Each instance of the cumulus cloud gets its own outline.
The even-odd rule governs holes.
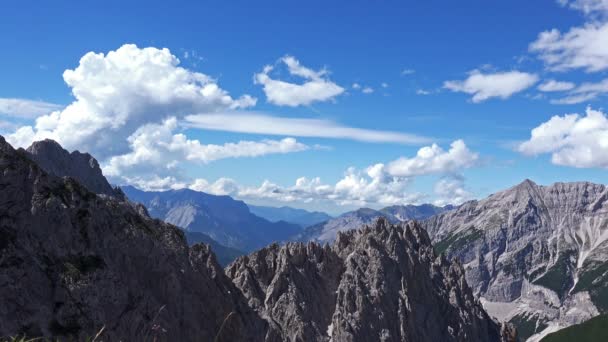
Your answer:
[[[19,118],[32,119],[52,112],[61,109],[61,105],[40,101],[16,98],[0,98],[0,114],[6,115],[6,116]]]
[[[587,108],[585,115],[573,114],[568,114],[561,116],[554,116],[531,131],[531,138],[518,146],[518,150],[522,153],[531,156],[550,153],[553,164],[582,168],[608,168],[608,119],[602,111]]]
[[[303,105],[309,105],[315,102],[322,102],[331,100],[345,92],[345,89],[328,79],[328,71],[324,69],[316,71],[301,65],[299,61],[293,56],[285,56],[279,60],[287,66],[288,71],[291,75],[303,78],[306,82],[298,84],[271,78],[270,73],[275,67],[269,65],[265,66],[262,72],[254,75],[254,80],[256,84],[262,85],[268,102],[280,106],[286,106],[295,107]]]
[[[241,141],[234,143],[226,143],[222,145],[203,144],[198,140],[192,140],[180,133],[174,133],[178,126],[177,119],[173,117],[166,120],[161,124],[146,124],[135,131],[128,139],[131,151],[125,154],[111,157],[103,169],[106,174],[111,177],[120,177],[124,180],[131,178],[135,175],[150,174],[158,176],[167,176],[180,171],[176,168],[182,161],[188,161],[204,163],[229,158],[256,157],[271,154],[280,154],[303,151],[310,148],[306,145],[298,142],[293,138],[285,138],[281,140]]]
[[[464,188],[464,178],[459,175],[442,178],[434,184],[434,191],[438,198],[434,202],[435,205],[442,206],[449,204],[458,205],[472,199],[473,197],[471,193]]]
[[[462,140],[456,140],[450,145],[450,149],[446,151],[436,144],[421,148],[414,157],[409,158],[403,157],[389,163],[387,167],[388,174],[401,177],[410,177],[429,174],[447,174],[456,172],[474,166],[478,163],[479,158],[478,154],[470,150]]]
[[[405,76],[410,75],[415,73],[415,70],[407,68],[401,71],[401,75]]]
[[[135,176],[129,180],[143,189],[158,189],[158,185],[165,184],[170,188],[175,188],[175,184],[196,190],[219,195],[228,195],[247,200],[266,200],[279,202],[322,203],[343,206],[382,206],[400,204],[420,203],[427,196],[410,189],[410,184],[418,176],[437,175],[442,177],[435,188],[438,203],[450,203],[457,204],[470,198],[471,194],[464,190],[464,178],[459,174],[465,169],[473,166],[478,158],[477,154],[468,150],[462,141],[456,140],[449,151],[444,151],[435,145],[422,148],[416,156],[408,159],[402,158],[396,161],[398,165],[404,160],[413,160],[410,171],[404,172],[403,168],[391,169],[390,164],[377,163],[360,170],[350,166],[339,180],[333,184],[323,183],[319,177],[311,178],[299,177],[292,186],[282,186],[267,180],[258,186],[241,185],[233,179],[223,178],[210,182],[205,179],[196,179],[188,182],[180,181],[169,176],[162,177],[152,176],[148,185],[141,177]]]
[[[106,54],[90,52],[84,55],[75,69],[65,71],[63,75],[64,80],[71,90],[75,100],[65,108],[37,118],[33,126],[23,126],[7,139],[16,146],[27,146],[33,141],[48,138],[56,140],[69,149],[79,149],[89,151],[101,159],[128,150],[127,138],[139,127],[150,122],[159,122],[171,115],[179,117],[193,112],[227,110],[250,107],[257,101],[248,94],[235,99],[219,86],[213,78],[202,73],[190,71],[179,66],[180,60],[167,49],[140,48],[135,45],[128,44]]]
[[[541,32],[536,41],[532,42],[529,47],[530,51],[536,53],[549,69],[555,71],[566,71],[576,69],[582,69],[588,72],[598,72],[608,69],[608,26],[608,22],[599,22],[593,21],[581,27],[573,27],[568,32],[562,33],[557,29]]]
[[[496,97],[505,99],[534,85],[538,80],[538,75],[517,71],[490,73],[483,73],[479,70],[474,70],[469,73],[469,77],[462,81],[453,80],[444,82],[444,88],[448,89],[454,92],[461,92],[473,95],[472,102],[477,103]]]
[[[302,137],[311,137],[354,140],[359,141],[381,143],[420,144],[428,143],[430,138],[398,132],[366,129],[351,127],[339,124],[332,121],[319,119],[278,117],[252,112],[241,111],[230,113],[214,113],[191,115],[184,118],[187,126],[204,129],[244,133],[276,135]]]
[[[323,202],[344,206],[388,205],[408,203],[416,203],[424,196],[415,192],[410,192],[407,188],[409,184],[409,180],[405,178],[387,176],[382,170],[383,164],[376,164],[364,170],[358,170],[354,168],[348,168],[341,179],[334,184],[325,184],[317,177],[311,179],[304,177],[298,178],[293,186],[281,186],[267,180],[259,186],[244,186],[231,179],[222,178],[212,183],[202,179],[195,180],[189,187],[195,190],[221,195],[231,195],[242,199],[269,200],[280,202],[298,202],[302,203]]]
[[[363,88],[362,91],[365,94],[370,94],[374,92],[374,89],[368,86],[367,86]]]
[[[554,80],[551,79],[544,82],[538,86],[538,90],[545,92],[557,92],[570,90],[574,88],[575,84],[571,82],[558,81]]]

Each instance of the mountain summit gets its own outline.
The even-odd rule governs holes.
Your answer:
[[[481,297],[490,313],[501,319],[508,320],[528,329],[519,329],[522,337],[534,336],[535,340],[552,331],[583,321],[608,310],[608,189],[603,185],[586,182],[558,183],[548,186],[539,186],[528,179],[518,185],[492,195],[484,200],[465,203],[456,209],[434,216],[423,223],[435,243],[436,249],[451,258],[456,257],[464,264],[468,283],[472,285],[474,292]]]

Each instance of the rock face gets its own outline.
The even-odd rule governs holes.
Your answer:
[[[29,158],[36,162],[40,167],[48,173],[60,177],[71,177],[75,179],[90,191],[99,194],[116,197],[123,199],[125,197],[119,189],[115,189],[111,186],[103,175],[98,163],[96,159],[87,153],[82,153],[75,151],[71,153],[61,147],[57,142],[48,139],[46,140],[34,142],[26,151]]]
[[[262,341],[267,334],[267,325],[248,305],[241,293],[225,275],[208,246],[198,244],[189,249],[180,229],[141,214],[135,205],[109,196],[98,196],[71,178],[60,178],[46,172],[30,159],[31,155],[22,150],[16,151],[0,136],[0,289],[0,337],[21,335],[53,337],[62,340],[82,340],[93,337],[103,327],[102,340],[149,341],[214,341]],[[45,159],[36,151],[37,159]]]
[[[226,273],[242,291],[251,306],[275,328],[283,341],[496,341],[514,339],[513,332],[507,329],[501,332],[499,325],[490,319],[467,286],[462,267],[457,263],[451,263],[442,257],[436,257],[427,233],[415,223],[392,225],[382,217],[373,226],[338,234],[334,245],[290,243],[282,247],[276,244],[244,257],[238,259],[226,269]]]
[[[322,243],[331,242],[335,240],[337,233],[359,228],[364,225],[373,223],[378,219],[383,217],[393,223],[403,222],[410,220],[418,220],[425,219],[431,216],[453,208],[451,206],[439,207],[428,204],[418,205],[408,205],[404,206],[400,205],[391,206],[378,210],[367,208],[363,208],[343,214],[337,217],[306,228],[304,231],[293,239],[297,241],[314,241]]]
[[[585,320],[600,313],[607,313],[608,307],[608,190],[605,186],[586,182],[570,183],[557,183],[550,186],[539,186],[527,179],[521,184],[480,201],[468,202],[456,209],[431,218],[423,223],[435,243],[437,251],[459,259],[464,265],[468,281],[475,293],[481,297],[487,310],[499,319],[510,320],[519,326],[518,331],[522,337],[532,336],[531,340],[536,341],[547,333]]]
[[[142,203],[146,206],[151,216],[183,228],[188,231],[205,233],[222,245],[244,251],[249,252],[256,250],[276,241],[284,241],[300,232],[302,228],[298,225],[282,222],[272,222],[252,214],[245,203],[234,199],[229,196],[217,196],[186,189],[155,192],[145,192],[129,186],[121,187],[130,200]]]

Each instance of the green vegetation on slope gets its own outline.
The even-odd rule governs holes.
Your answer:
[[[561,300],[563,297],[573,284],[573,279],[568,275],[571,274],[570,270],[573,266],[572,256],[574,255],[574,251],[568,251],[561,254],[555,264],[550,268],[547,271],[542,277],[534,281],[535,284],[543,286],[557,293]]]
[[[608,312],[608,263],[590,262],[583,266],[584,271],[579,276],[579,280],[573,291],[574,293],[579,292],[588,291],[593,302],[602,312]]]
[[[608,315],[601,315],[593,318],[583,323],[566,328],[550,334],[541,340],[541,342],[568,342],[572,341],[581,342],[585,342],[608,341]]]
[[[448,249],[453,250],[457,250],[467,245],[471,242],[483,237],[483,231],[471,227],[471,228],[456,234],[451,234],[447,235],[444,239],[435,244],[435,251],[437,254],[441,254],[447,251]]]
[[[547,326],[544,321],[539,321],[538,317],[534,317],[531,315],[520,314],[513,317],[509,322],[513,324],[516,327],[519,341],[525,341],[531,336],[545,329]]]

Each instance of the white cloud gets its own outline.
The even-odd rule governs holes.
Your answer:
[[[435,205],[440,206],[444,206],[448,204],[458,205],[473,198],[472,194],[464,188],[464,177],[457,175],[455,176],[450,176],[442,178],[434,185],[434,191],[438,198],[434,202]]]
[[[388,164],[387,169],[387,173],[393,176],[404,177],[409,177],[430,174],[450,174],[474,166],[478,163],[479,157],[477,153],[470,151],[463,140],[455,140],[450,146],[450,148],[447,152],[436,144],[419,149],[416,156],[411,158],[402,157]]]
[[[469,73],[469,77],[462,81],[457,81],[453,80],[444,82],[444,88],[448,89],[455,92],[462,92],[473,95],[471,102],[478,103],[494,97],[505,99],[534,85],[538,80],[538,75],[517,71],[490,73],[485,74],[478,70],[474,70]]]
[[[573,9],[578,10],[582,12],[586,15],[600,14],[604,14],[608,13],[608,0],[557,0],[558,3],[563,6],[567,6]]]
[[[361,85],[358,83],[353,83],[352,86],[353,89],[357,89],[357,90],[361,88]]]
[[[0,98],[0,114],[12,117],[31,119],[61,109],[61,105],[40,101],[16,98]]]
[[[365,94],[370,94],[374,92],[374,89],[368,86],[367,86],[363,88],[362,91]]]
[[[550,102],[557,104],[576,104],[592,100],[598,97],[603,95],[608,94],[608,78],[596,83],[591,82],[587,82],[582,84],[569,92],[568,95],[560,99],[554,100]]]
[[[608,22],[594,22],[587,23],[581,27],[573,27],[567,33],[562,33],[557,29],[541,32],[536,41],[530,44],[529,49],[532,52],[538,53],[539,57],[546,65],[550,70],[559,71],[566,71],[574,69],[583,69],[588,72],[596,72],[608,69]]]
[[[158,189],[159,185],[165,185],[169,188],[182,187],[188,187],[195,190],[220,195],[228,195],[247,200],[264,200],[276,202],[319,203],[330,205],[362,207],[366,206],[382,206],[400,204],[420,203],[427,196],[410,190],[409,186],[414,178],[419,176],[436,175],[444,176],[445,181],[435,187],[437,198],[442,203],[459,203],[469,198],[470,194],[463,188],[463,179],[458,172],[474,165],[478,155],[468,150],[462,141],[458,140],[453,143],[449,152],[444,152],[434,145],[421,149],[416,156],[409,160],[420,160],[404,177],[400,174],[403,170],[392,170],[383,163],[376,163],[362,170],[351,167],[344,172],[343,177],[334,184],[323,183],[319,177],[311,178],[299,177],[292,186],[282,186],[267,180],[258,186],[248,186],[239,184],[233,179],[221,178],[211,183],[205,179],[197,179],[185,182],[168,176],[164,177],[151,176],[149,183],[137,175],[128,180],[142,189]],[[434,151],[433,157],[428,156],[428,149]]]
[[[429,95],[433,92],[427,90],[421,89],[417,89],[416,92],[417,95]]]
[[[381,86],[384,88],[388,88],[389,87],[388,83],[384,82],[380,84],[382,85]]]
[[[199,162],[205,163],[228,158],[256,157],[271,154],[282,154],[307,150],[308,146],[298,142],[293,138],[285,138],[281,140],[241,141],[237,143],[226,143],[222,145],[202,144],[197,140],[190,140],[183,134],[173,132],[179,127],[176,118],[169,118],[161,124],[146,124],[134,132],[128,139],[131,151],[125,154],[111,157],[108,162],[103,168],[105,173],[111,177],[127,179],[135,175],[150,174],[158,176],[168,176],[174,173],[179,173],[177,166],[184,161]]]
[[[304,137],[313,137],[339,139],[349,139],[359,141],[381,143],[420,144],[429,142],[429,138],[400,132],[373,130],[345,126],[331,121],[319,119],[297,118],[278,117],[252,112],[242,112],[216,113],[192,115],[186,117],[186,125],[202,129],[246,133]]]
[[[14,145],[24,147],[34,141],[49,138],[56,140],[69,149],[77,149],[89,151],[101,159],[128,151],[127,139],[138,127],[151,122],[159,122],[169,116],[181,117],[192,112],[227,110],[249,107],[255,104],[256,100],[247,94],[235,100],[210,77],[204,74],[190,71],[179,66],[179,60],[168,49],[140,48],[134,45],[128,44],[106,54],[90,52],[84,55],[75,69],[65,71],[63,75],[64,80],[71,89],[76,100],[64,109],[37,118],[34,126],[23,126],[13,134],[8,136],[8,140]]]
[[[531,138],[518,146],[519,151],[527,155],[537,155],[551,153],[553,164],[582,168],[608,168],[608,119],[603,112],[587,108],[584,116],[577,114],[569,114],[562,116],[554,116],[531,131]]]
[[[554,80],[551,79],[546,81],[538,86],[538,90],[545,92],[554,92],[565,91],[573,89],[575,86],[575,84],[571,82],[558,81]]]
[[[401,75],[406,76],[406,75],[410,75],[415,73],[415,70],[406,68],[401,71]]]
[[[294,76],[298,76],[306,80],[303,84],[297,84],[271,78],[269,74],[273,69],[273,66],[266,65],[261,73],[255,74],[254,78],[255,84],[261,84],[266,95],[267,101],[273,104],[281,106],[289,106],[293,107],[331,100],[345,91],[342,87],[329,80],[327,77],[328,72],[324,69],[317,71],[302,66],[298,60],[291,56],[285,56],[279,60],[286,65],[290,74]]]

